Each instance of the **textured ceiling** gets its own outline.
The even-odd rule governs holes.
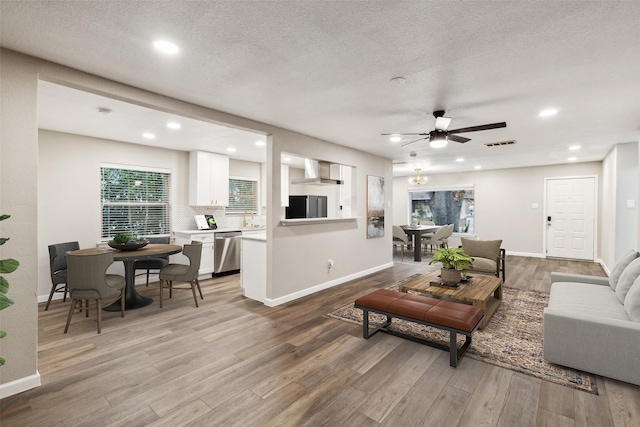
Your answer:
[[[601,160],[615,143],[639,141],[640,125],[640,1],[619,2],[371,1],[322,2],[112,1],[0,1],[1,46],[141,88],[402,161],[410,160],[410,151],[417,151],[417,165],[432,173],[472,169],[479,164],[485,169],[563,163],[572,155],[580,161]],[[395,132],[428,132],[434,128],[433,110],[446,109],[452,129],[506,120],[507,128],[463,135],[473,139],[465,144],[452,143],[437,151],[421,141],[403,148],[379,134]],[[174,57],[160,56],[150,46],[159,37],[178,43],[182,51]],[[558,108],[558,115],[544,119],[536,116],[541,109]],[[516,139],[515,145],[487,148],[485,143]],[[409,173],[414,163],[399,165],[396,174]],[[389,82],[396,75],[406,78],[404,85]],[[568,146],[579,144],[583,149],[569,153]]]

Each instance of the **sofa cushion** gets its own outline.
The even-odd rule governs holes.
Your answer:
[[[476,258],[485,258],[496,261],[499,257],[502,240],[495,240],[487,241],[461,238],[461,244],[464,252],[471,257]]]
[[[627,294],[632,286],[634,282],[640,275],[640,258],[636,258],[628,264],[621,274],[617,283],[615,290],[617,296],[621,303],[624,303]]]
[[[609,286],[601,286],[589,284],[566,282],[558,282],[551,285],[549,301],[549,308],[559,309],[568,315],[578,315],[597,316],[602,319],[611,319],[629,321],[630,319],[624,307],[617,298],[615,293]]]
[[[636,322],[640,322],[640,277],[637,277],[626,296],[624,303],[624,307],[628,315],[632,321]]]
[[[497,269],[497,263],[495,260],[484,258],[473,258],[472,267],[470,269],[483,272],[496,273]]]
[[[620,276],[626,267],[639,255],[637,251],[632,250],[628,253],[622,256],[615,265],[611,271],[609,278],[609,283],[611,287],[615,290]]]

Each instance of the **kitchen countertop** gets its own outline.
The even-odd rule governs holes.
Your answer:
[[[267,228],[263,227],[233,227],[229,228],[220,228],[213,230],[182,230],[174,231],[174,233],[191,234],[191,235],[196,234],[207,234],[223,232],[227,232],[250,231],[263,231]]]
[[[266,233],[254,233],[247,235],[243,235],[242,238],[244,240],[249,240],[262,241],[266,242]]]

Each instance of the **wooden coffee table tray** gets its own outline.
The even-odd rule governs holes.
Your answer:
[[[434,286],[429,282],[440,282],[439,274],[441,270],[435,270],[424,274],[417,278],[407,282],[399,286],[399,291],[404,292],[411,292],[421,294],[427,294],[431,296],[440,298],[445,297],[455,301],[466,303],[481,308],[485,311],[485,316],[479,326],[480,329],[484,329],[501,303],[503,297],[502,292],[502,281],[499,277],[475,274],[468,282],[461,282],[457,288],[442,286]]]

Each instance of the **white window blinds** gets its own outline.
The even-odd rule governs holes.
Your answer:
[[[257,213],[257,181],[244,179],[230,178],[229,181],[229,204],[225,211],[228,213]]]
[[[170,187],[171,177],[170,173],[141,170],[137,170],[102,166],[101,171],[102,238],[110,238],[119,233],[128,231],[141,235],[170,234]]]

